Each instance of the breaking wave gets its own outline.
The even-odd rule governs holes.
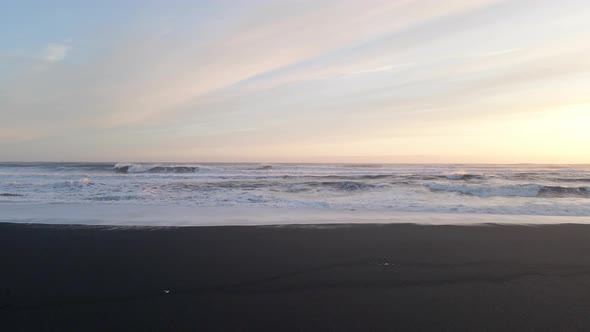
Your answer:
[[[469,180],[479,180],[486,179],[486,177],[482,175],[478,174],[460,173],[455,173],[445,176],[450,180],[464,180],[468,181]]]
[[[172,165],[168,166],[154,165],[128,164],[123,163],[119,163],[114,166],[114,170],[119,173],[183,173],[194,173],[199,171],[199,167],[195,166],[180,166]]]
[[[371,189],[375,188],[375,185],[360,182],[344,181],[339,182],[318,182],[310,183],[310,185],[315,186],[319,186],[327,188],[334,190],[343,191],[358,191]]]
[[[558,197],[590,197],[590,187],[572,187],[550,186],[543,186],[539,192],[539,196]]]
[[[494,186],[492,185],[463,185],[433,183],[424,185],[433,192],[453,192],[461,194],[483,197],[492,197],[496,196],[511,197],[590,197],[590,187],[573,187],[547,186],[535,184],[501,185]]]

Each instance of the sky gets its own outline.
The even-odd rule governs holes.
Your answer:
[[[153,161],[417,163],[590,163],[590,2],[586,0],[333,0],[98,1],[0,1],[0,161]]]

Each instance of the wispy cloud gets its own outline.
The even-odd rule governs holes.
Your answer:
[[[352,75],[367,74],[384,72],[391,71],[409,66],[412,64],[410,63],[407,64],[392,65],[388,65],[382,66],[372,68],[355,71],[347,73],[345,74],[348,75]]]
[[[502,56],[515,53],[516,52],[518,52],[522,50],[521,48],[509,48],[511,49],[506,49],[494,50],[470,55],[470,56],[467,57],[489,57]]]
[[[49,43],[45,48],[43,52],[42,57],[45,61],[52,62],[57,62],[61,61],[65,59],[70,48],[68,45],[56,43]]]

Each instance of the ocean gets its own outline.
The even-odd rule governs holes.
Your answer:
[[[334,164],[162,163],[0,163],[0,221],[46,222],[105,223],[131,219],[132,224],[203,224],[204,219],[215,220],[216,225],[241,215],[246,219],[260,219],[263,214],[267,223],[298,222],[288,216],[298,215],[307,220],[314,215],[322,215],[341,220],[346,216],[363,214],[368,220],[398,216],[435,215],[445,220],[477,215],[488,221],[499,215],[514,221],[521,217],[547,216],[560,217],[590,217],[590,165],[476,165]]]

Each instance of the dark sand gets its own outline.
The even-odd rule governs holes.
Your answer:
[[[134,228],[0,224],[0,331],[290,331],[590,331],[590,225],[530,226],[448,226],[374,225],[314,228],[308,227],[248,227]]]

